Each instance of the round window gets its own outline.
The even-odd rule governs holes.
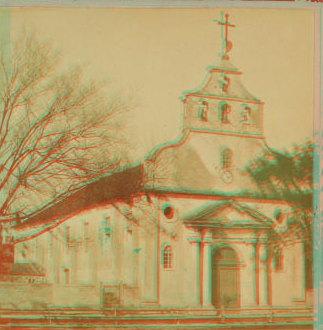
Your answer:
[[[163,209],[163,213],[166,218],[168,219],[172,219],[174,216],[174,212],[175,214],[174,208],[169,205],[165,205]]]

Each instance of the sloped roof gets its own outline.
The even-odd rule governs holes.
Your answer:
[[[19,262],[11,264],[7,267],[3,267],[2,272],[0,272],[4,275],[19,276],[44,276],[44,274],[41,269],[36,263],[32,262]]]
[[[11,275],[37,275],[44,276],[44,275],[39,266],[35,263],[31,262],[32,263],[14,263],[12,268]]]
[[[106,177],[103,177],[91,183],[72,194],[48,207],[43,209],[27,218],[27,220],[16,224],[14,228],[19,232],[23,233],[26,228],[38,228],[36,235],[39,235],[39,227],[46,231],[51,227],[59,224],[71,216],[80,212],[86,209],[94,207],[98,205],[120,200],[130,202],[132,197],[142,190],[142,183],[143,169],[142,164],[137,164],[134,166],[130,167]],[[14,242],[20,239],[19,235],[14,237]]]

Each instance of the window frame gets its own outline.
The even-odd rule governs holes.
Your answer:
[[[68,225],[66,226],[65,227],[65,242],[66,250],[66,254],[69,254],[70,244],[71,238],[70,240],[71,229],[69,225]]]
[[[88,221],[84,221],[86,222],[83,222],[83,236],[84,252],[87,253],[88,253],[89,247],[90,231],[90,225]]]
[[[71,283],[70,278],[70,270],[67,268],[66,268],[62,271],[64,271],[64,284],[68,285],[69,284]]]
[[[174,266],[174,250],[172,245],[170,244],[165,244],[162,249],[162,258],[161,263],[164,271],[171,271],[175,269]],[[167,255],[167,265],[165,262],[166,258],[166,251],[170,251]],[[168,265],[167,266],[167,267],[164,266]]]
[[[227,148],[225,148],[221,150],[221,169],[224,170],[231,171],[232,167],[232,153],[231,149]]]

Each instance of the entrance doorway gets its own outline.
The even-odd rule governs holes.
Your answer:
[[[229,247],[224,247],[214,251],[212,255],[212,304],[217,308],[238,308],[240,305],[240,297],[239,274],[239,261],[235,251]]]

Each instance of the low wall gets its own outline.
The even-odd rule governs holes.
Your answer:
[[[66,285],[62,284],[58,284],[53,286],[53,298],[52,302],[53,306],[58,306],[74,308],[79,307],[94,307],[98,308],[100,305],[100,291],[95,286],[91,285],[78,285],[70,284]]]
[[[0,308],[8,308],[12,309],[27,308],[41,308],[46,306],[51,303],[52,299],[53,292],[53,288],[52,284],[38,283],[29,284],[25,283],[11,283],[6,282],[4,283],[0,283]]]
[[[0,309],[23,309],[28,308],[32,309],[58,307],[69,307],[73,308],[78,307],[87,307],[91,308],[100,306],[100,295],[99,290],[94,287],[96,286],[86,285],[63,285],[40,283],[18,283],[6,282],[4,283],[0,283]]]

